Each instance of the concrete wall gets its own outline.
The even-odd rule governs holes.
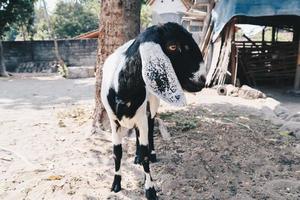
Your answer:
[[[184,5],[182,1],[183,0],[155,0],[151,6],[152,11],[153,11],[159,14],[166,13],[172,13],[183,12],[187,11],[187,9]]]
[[[3,43],[4,57],[4,61],[6,65],[8,71],[17,71],[18,67],[22,66],[24,68],[29,62],[32,67],[32,65],[39,66],[51,65],[56,60],[53,41],[7,41]],[[68,66],[94,66],[96,62],[97,43],[97,39],[85,39],[81,40],[58,40],[59,51],[63,59]]]
[[[152,14],[152,24],[155,25],[162,23],[173,22],[180,24],[181,24],[181,22],[182,14],[172,13],[164,13],[160,14],[153,11]]]

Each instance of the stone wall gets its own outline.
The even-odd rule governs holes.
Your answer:
[[[51,41],[7,41],[3,42],[4,56],[4,61],[6,65],[8,71],[13,72],[25,70],[30,67],[26,72],[37,72],[43,69],[47,68],[47,66],[52,67],[56,59],[55,55],[54,46],[54,42],[50,40]],[[85,39],[81,40],[58,40],[59,51],[63,59],[67,65],[72,67],[81,66],[94,66],[96,62],[97,43],[97,39]]]

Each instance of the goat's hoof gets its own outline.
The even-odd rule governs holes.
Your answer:
[[[152,154],[150,154],[150,158],[149,156],[150,162],[154,163],[158,161],[157,160],[156,153]]]
[[[147,200],[158,200],[158,198],[156,194],[156,191],[154,187],[150,187],[149,189],[146,189],[146,196]]]
[[[141,164],[141,158],[139,156],[135,156],[134,163],[135,164]]]
[[[115,175],[111,190],[112,191],[114,191],[116,193],[120,191],[121,189],[121,176],[119,175]]]

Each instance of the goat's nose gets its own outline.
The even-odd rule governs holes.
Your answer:
[[[201,76],[200,74],[199,81],[204,84],[206,83],[206,76],[202,74]]]

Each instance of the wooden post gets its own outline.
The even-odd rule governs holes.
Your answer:
[[[275,38],[276,30],[277,30],[273,25],[272,28],[272,43],[275,43]]]
[[[238,65],[237,60],[237,49],[235,43],[235,25],[237,20],[235,19],[237,18],[234,18],[231,25],[233,30],[232,40],[231,47],[231,81],[232,85],[234,85],[235,87],[237,75],[237,69]]]
[[[298,39],[298,54],[297,65],[295,78],[294,89],[296,90],[300,90],[300,36]]]
[[[265,40],[265,28],[264,26],[262,33],[262,44],[264,44]]]
[[[236,86],[237,74],[238,60],[237,56],[238,56],[237,48],[235,44],[233,42],[231,49],[232,47],[231,58],[231,81],[232,85]]]

